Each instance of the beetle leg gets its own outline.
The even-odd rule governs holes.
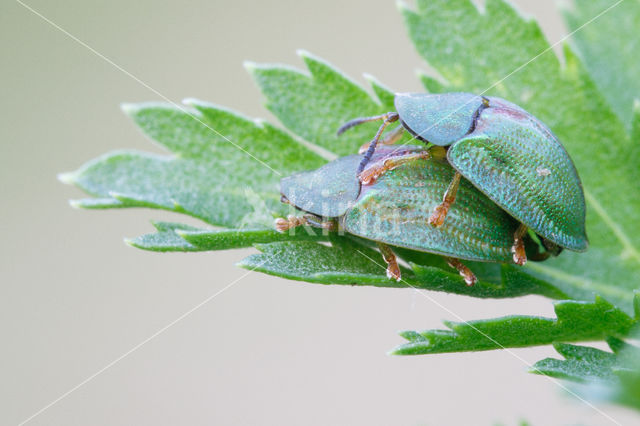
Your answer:
[[[358,167],[356,174],[359,175],[370,160],[374,153],[378,142],[384,130],[389,124],[398,120],[399,119],[399,115],[393,111],[382,116],[384,120],[382,124],[379,128],[374,138],[370,143],[368,148],[361,161]]]
[[[544,252],[539,252],[532,254],[530,253],[527,257],[527,261],[543,261],[553,256],[557,256],[563,251],[563,247],[559,246],[556,244],[538,235],[537,237],[540,239],[540,242],[544,248]]]
[[[377,244],[383,258],[387,265],[386,272],[387,277],[394,280],[399,281],[401,280],[401,272],[395,255],[390,247],[384,243],[378,242]]]
[[[286,218],[277,218],[275,221],[275,227],[278,232],[284,232],[290,229],[298,227],[307,224],[307,219],[304,217],[298,217],[291,215]]]
[[[513,260],[516,264],[520,265],[524,265],[527,260],[524,242],[524,238],[523,238],[527,231],[526,225],[520,224],[514,234],[514,243],[510,251],[513,253]]]
[[[446,259],[449,266],[456,269],[463,278],[467,286],[472,286],[477,283],[478,279],[472,271],[459,260],[454,258],[448,258],[448,257],[444,259]]]
[[[275,227],[278,232],[285,232],[288,230],[304,225],[308,225],[313,227],[325,229],[329,231],[333,231],[337,229],[337,225],[335,221],[322,221],[322,219],[313,215],[307,215],[300,217],[290,215],[286,218],[277,218],[275,221]]]
[[[456,172],[444,195],[442,203],[436,206],[432,214],[429,218],[429,224],[435,227],[439,227],[443,224],[448,212],[451,205],[455,200],[458,188],[460,183],[461,175],[459,172]]]
[[[378,162],[364,170],[359,175],[359,180],[364,185],[371,185],[384,173],[397,167],[405,163],[421,158],[430,158],[430,154],[427,150],[400,156],[388,158],[380,162]]]
[[[404,131],[404,126],[400,125],[390,132],[383,138],[380,139],[378,143],[386,145],[392,145],[397,142],[401,138]],[[370,142],[367,142],[360,147],[358,153],[361,154],[365,153],[369,149]]]
[[[331,220],[327,221],[322,221],[322,219],[316,216],[312,215],[305,215],[306,223],[310,226],[327,230],[328,231],[337,231],[338,227],[336,222]]]

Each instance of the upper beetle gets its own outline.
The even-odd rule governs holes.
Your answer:
[[[379,143],[392,144],[399,139],[404,129],[423,142],[447,148],[446,157],[456,172],[440,203],[429,217],[429,223],[434,226],[441,226],[455,198],[461,176],[465,178],[521,223],[515,234],[512,250],[515,262],[523,265],[526,261],[522,239],[528,228],[543,237],[543,242],[550,247],[555,245],[575,251],[586,251],[588,244],[585,227],[585,201],[581,182],[575,167],[567,152],[550,129],[535,117],[518,106],[501,98],[480,96],[468,93],[426,94],[400,93],[395,95],[394,103],[397,112],[390,112],[379,116],[359,118],[347,122],[338,130],[338,134],[358,124],[378,120],[384,120],[372,141],[361,148],[367,151],[357,170],[363,184],[370,183],[371,177],[361,175]],[[399,120],[401,125],[385,137],[381,137],[386,125]],[[387,169],[393,168],[394,164],[389,164]]]

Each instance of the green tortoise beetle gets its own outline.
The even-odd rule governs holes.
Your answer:
[[[428,221],[433,226],[442,226],[453,204],[462,176],[522,224],[514,234],[512,250],[515,263],[523,264],[527,261],[522,239],[528,228],[543,238],[544,244],[552,250],[569,249],[575,251],[585,251],[588,244],[585,227],[585,201],[582,186],[574,164],[556,136],[539,120],[518,106],[501,98],[478,96],[467,93],[427,94],[400,93],[395,95],[394,103],[397,111],[373,117],[357,118],[346,123],[338,130],[338,134],[358,124],[378,120],[384,120],[374,138],[360,150],[366,152],[356,172],[365,186],[372,181],[361,174],[379,144],[392,144],[398,140],[405,129],[417,139],[437,147],[446,147],[447,160],[456,171],[440,203],[435,208]],[[399,120],[401,125],[385,137],[381,137],[386,125]],[[386,170],[395,166],[391,162]]]
[[[467,181],[459,182],[457,202],[450,207],[448,219],[441,227],[436,228],[428,225],[427,220],[432,207],[440,202],[440,194],[447,188],[456,171],[444,160],[444,152],[430,151],[418,146],[404,146],[399,148],[381,147],[371,157],[365,173],[376,178],[369,184],[364,186],[354,172],[364,156],[353,155],[337,159],[316,170],[298,173],[281,180],[282,201],[308,214],[301,217],[290,216],[276,220],[276,229],[282,232],[303,225],[339,230],[376,242],[387,265],[387,277],[400,280],[400,270],[390,245],[445,256],[449,265],[458,270],[468,285],[473,285],[478,279],[460,260],[508,263],[512,262],[511,247],[519,223]],[[528,244],[532,256],[544,259],[549,253],[538,253],[538,248]],[[395,166],[388,168],[390,162]]]

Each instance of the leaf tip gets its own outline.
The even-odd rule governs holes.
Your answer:
[[[319,57],[304,49],[297,49],[296,53],[304,62],[313,76],[314,72],[314,68],[318,66],[328,68],[334,73],[338,71],[330,64],[325,60]]]
[[[109,197],[120,201],[123,201],[125,197],[124,196],[124,195],[118,192],[114,191],[108,191],[107,193]]]
[[[398,332],[398,335],[403,338],[410,341],[418,339],[422,337],[420,334],[415,331],[411,330],[403,330]]]
[[[246,61],[243,61],[243,66],[247,71],[251,73],[259,66],[256,62],[248,60],[244,60]]]
[[[166,229],[166,226],[167,222],[160,221],[156,220],[150,220],[151,225],[158,231],[162,231]]]
[[[80,209],[84,207],[83,202],[83,200],[75,200],[71,199],[73,200],[69,200],[69,204],[72,208],[76,209]]]
[[[576,11],[576,6],[573,1],[563,0],[558,0],[557,3],[557,8],[563,15],[567,16],[571,16],[575,15]]]
[[[246,258],[239,261],[235,263],[235,266],[246,270],[251,270],[254,268],[255,264],[251,261],[250,256]]]
[[[123,111],[126,115],[130,116],[134,116],[139,110],[140,109],[139,105],[132,103],[121,103],[120,106],[121,111]]]
[[[377,86],[383,88],[391,93],[395,93],[394,92],[382,83],[381,84],[380,80],[371,74],[367,73],[363,73],[363,76],[371,86]]]
[[[173,232],[181,238],[188,242],[188,243],[193,244],[193,236],[197,236],[202,232],[200,231],[184,229],[173,229]]]
[[[365,72],[365,73],[362,74],[366,81],[373,83],[378,83],[378,80],[371,74]]]
[[[402,0],[397,0],[396,2],[396,6],[397,8],[401,13],[410,12],[411,10],[407,4]]]
[[[123,240],[125,244],[131,247],[137,248],[141,248],[136,242],[134,238],[124,238]]]
[[[314,55],[312,54],[308,51],[304,49],[296,49],[296,54],[300,57],[304,59],[307,58],[314,58]]]
[[[544,375],[546,374],[538,367],[539,362],[536,362],[536,363],[527,368],[527,372],[531,374]]]
[[[57,174],[57,179],[61,182],[65,184],[71,185],[75,184],[76,177],[76,173],[74,172],[63,172],[65,173],[61,173]]]
[[[196,105],[198,105],[202,103],[202,101],[201,101],[196,98],[190,97],[189,97],[182,99],[182,103],[187,106],[192,107]]]

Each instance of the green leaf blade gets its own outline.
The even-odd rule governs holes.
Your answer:
[[[377,115],[386,112],[382,105],[360,86],[324,61],[305,52],[300,53],[310,73],[306,74],[294,68],[278,65],[261,65],[250,63],[246,66],[266,99],[266,107],[290,130],[308,142],[315,144],[339,156],[351,154],[357,151],[358,147],[370,140],[375,133],[379,123],[368,123],[353,129],[338,137],[336,133],[339,127],[352,118]]]
[[[532,367],[531,372],[585,384],[575,390],[587,399],[611,401],[640,410],[640,348],[634,345],[612,337],[607,339],[611,352],[589,347],[564,344],[554,344],[555,348],[564,359],[548,358],[539,361]]]
[[[287,210],[279,201],[278,188],[281,177],[294,171],[298,167],[312,168],[321,166],[325,160],[282,131],[270,125],[250,120],[232,112],[200,101],[189,100],[189,108],[153,103],[124,106],[125,110],[148,136],[175,155],[161,155],[135,151],[117,151],[95,159],[74,172],[62,176],[65,182],[74,184],[100,200],[76,202],[77,206],[90,208],[147,207],[185,213],[214,225],[232,227],[246,224],[248,220],[263,215],[260,224],[265,227],[271,227],[273,214],[283,215]]]
[[[413,336],[411,342],[400,346],[392,352],[398,355],[412,355],[469,351],[479,351],[514,347],[524,347],[550,344],[554,342],[601,340],[609,336],[626,336],[633,328],[635,320],[603,299],[598,298],[593,302],[560,301],[555,303],[556,319],[526,316],[511,316],[487,320],[470,321],[462,323],[446,323],[450,330],[430,330],[422,332],[403,332],[401,335]],[[422,336],[422,340],[415,339],[416,333]]]
[[[155,233],[145,234],[135,238],[126,240],[127,244],[137,248],[149,251],[164,252],[177,252],[200,251],[199,248],[187,242],[177,234],[176,230],[189,230],[193,231],[197,228],[182,224],[166,222],[157,222],[153,223],[158,232]]]
[[[536,278],[558,284],[561,291],[569,296],[584,299],[594,294],[604,294],[609,300],[631,312],[631,291],[640,286],[640,230],[633,223],[640,208],[640,190],[635,183],[640,179],[640,168],[637,164],[640,155],[632,155],[639,149],[626,132],[624,125],[611,109],[583,65],[567,46],[564,50],[565,62],[563,67],[535,22],[525,20],[502,0],[488,0],[483,14],[469,1],[419,0],[415,12],[403,5],[401,9],[417,51],[448,83],[440,88],[445,91],[465,91],[500,96],[518,104],[549,125],[566,147],[580,172],[587,200],[587,231],[591,244],[587,253],[571,253],[566,251],[558,257],[530,269],[529,273]],[[626,194],[623,202],[620,194]]]
[[[566,8],[563,14],[568,27],[573,33],[571,40],[575,45],[587,69],[603,95],[622,122],[628,125],[631,121],[634,101],[640,98],[640,57],[637,53],[640,48],[640,40],[637,36],[638,24],[640,20],[640,5],[637,0],[626,1],[596,0],[575,2],[572,7]]]
[[[578,382],[607,381],[615,381],[616,377],[611,369],[615,362],[615,355],[595,348],[571,345],[567,344],[554,344],[554,348],[567,359],[561,360],[553,358],[547,358],[537,362],[531,369],[531,372],[535,374],[542,374],[553,377],[571,380]]]

